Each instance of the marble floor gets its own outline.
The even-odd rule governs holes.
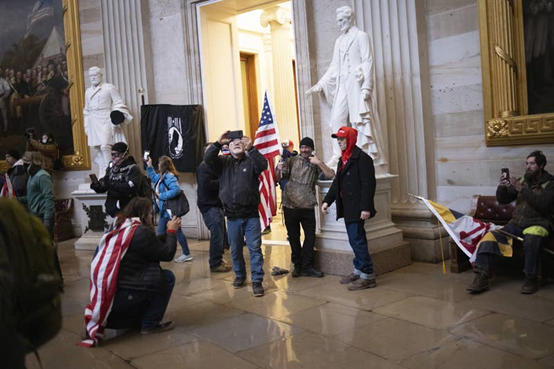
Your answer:
[[[289,246],[264,246],[266,277],[264,283],[266,295],[260,298],[253,297],[250,284],[245,288],[236,290],[232,287],[233,273],[209,274],[207,242],[190,241],[194,261],[184,264],[164,263],[163,267],[175,272],[177,282],[166,316],[178,325],[174,330],[155,335],[143,336],[136,330],[102,342],[100,347],[90,349],[77,347],[84,306],[88,300],[89,286],[88,275],[92,252],[74,250],[72,241],[60,244],[60,256],[66,284],[63,300],[63,329],[54,339],[38,351],[44,368],[140,368],[144,369],[201,368],[215,369],[238,368],[479,368],[554,368],[554,285],[545,286],[536,295],[526,296],[519,294],[521,281],[511,277],[495,277],[489,292],[479,296],[470,296],[464,288],[472,280],[472,273],[443,274],[441,265],[415,263],[402,269],[378,277],[378,288],[351,292],[338,283],[338,276],[328,275],[321,279],[304,277],[292,279],[290,275],[272,277],[269,272],[273,266],[290,267]],[[39,368],[36,358],[30,354],[27,359],[28,368]]]

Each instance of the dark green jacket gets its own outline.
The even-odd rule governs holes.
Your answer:
[[[27,183],[27,192],[26,196],[20,197],[18,199],[21,203],[26,204],[31,213],[44,220],[53,220],[55,212],[55,199],[53,181],[49,173],[43,169],[41,169],[33,175],[31,174]]]
[[[514,224],[522,228],[526,228],[532,226],[541,226],[547,229],[551,229],[552,221],[552,217],[554,214],[554,177],[544,170],[543,173],[538,180],[531,182],[521,180],[523,187],[519,194],[512,186],[498,186],[496,195],[498,202],[502,204],[507,204],[517,199],[516,204],[516,208],[513,213],[510,223]]]

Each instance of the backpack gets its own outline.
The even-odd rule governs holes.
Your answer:
[[[137,190],[137,196],[147,198],[153,201],[154,196],[154,192],[152,188],[152,184],[150,178],[142,173],[142,170],[141,173],[141,182]]]
[[[3,257],[7,257],[12,277],[11,294],[0,292],[0,304],[11,309],[9,315],[0,317],[3,321],[1,325],[7,327],[11,326],[15,334],[15,338],[27,353],[35,350],[55,336],[61,328],[62,324],[61,299],[61,278],[55,266],[55,249],[48,231],[37,217],[31,215],[15,200],[0,199],[0,247],[6,253],[0,253]]]

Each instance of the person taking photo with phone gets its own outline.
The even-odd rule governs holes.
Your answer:
[[[115,218],[118,213],[122,211],[129,202],[135,197],[140,195],[141,188],[144,177],[134,158],[128,154],[128,147],[126,143],[122,142],[113,144],[111,153],[112,159],[106,170],[105,176],[96,182],[91,183],[91,189],[98,193],[107,193],[107,198],[105,204],[106,213],[112,217]]]
[[[261,228],[258,207],[260,202],[259,185],[259,176],[268,166],[268,162],[260,152],[252,145],[252,141],[249,137],[243,136],[242,131],[226,131],[219,138],[205,153],[204,160],[210,169],[219,176],[220,180],[219,194],[227,221],[229,242],[231,246],[231,253],[235,275],[234,288],[240,288],[245,285],[247,276],[243,251],[243,243],[245,239],[250,255],[252,285],[254,296],[258,297],[264,295],[264,289],[262,285],[264,275],[263,264],[263,255],[261,249]],[[224,144],[229,144],[231,156],[218,155]]]
[[[508,171],[503,169],[496,192],[497,201],[501,204],[509,204],[516,199],[516,206],[511,219],[501,230],[488,232],[477,246],[474,265],[475,276],[473,281],[466,289],[472,293],[479,293],[488,290],[491,265],[494,257],[512,256],[507,234],[523,238],[524,256],[524,267],[525,281],[521,289],[521,294],[532,294],[538,291],[538,272],[541,252],[544,241],[552,232],[552,224],[554,213],[554,177],[544,169],[547,163],[545,155],[540,151],[534,151],[527,156],[525,164],[526,170],[522,178],[510,177]],[[510,252],[505,248],[508,247]]]
[[[167,201],[180,195],[181,189],[178,183],[178,177],[176,169],[170,157],[166,156],[161,156],[158,161],[158,166],[159,174],[154,171],[152,159],[149,155],[146,162],[147,164],[147,170],[148,176],[152,182],[154,187],[155,201],[154,207],[159,213],[159,218],[157,232],[158,235],[163,235],[166,231],[168,221],[173,218],[173,214],[165,206]],[[181,228],[177,229],[177,237],[182,249],[182,255],[174,260],[178,263],[192,261],[193,258],[188,247],[187,240]]]

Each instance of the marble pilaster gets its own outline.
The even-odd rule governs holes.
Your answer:
[[[291,25],[292,21],[290,11],[289,11],[278,6],[265,10],[260,17],[261,26],[265,27],[270,26],[271,34],[271,45],[273,65],[273,94],[272,99],[275,110],[276,120],[279,127],[279,132],[282,139],[286,138],[291,139],[297,146],[299,141],[297,126],[298,122],[296,110],[296,100],[295,95],[290,93],[294,90],[294,80],[291,50]]]

